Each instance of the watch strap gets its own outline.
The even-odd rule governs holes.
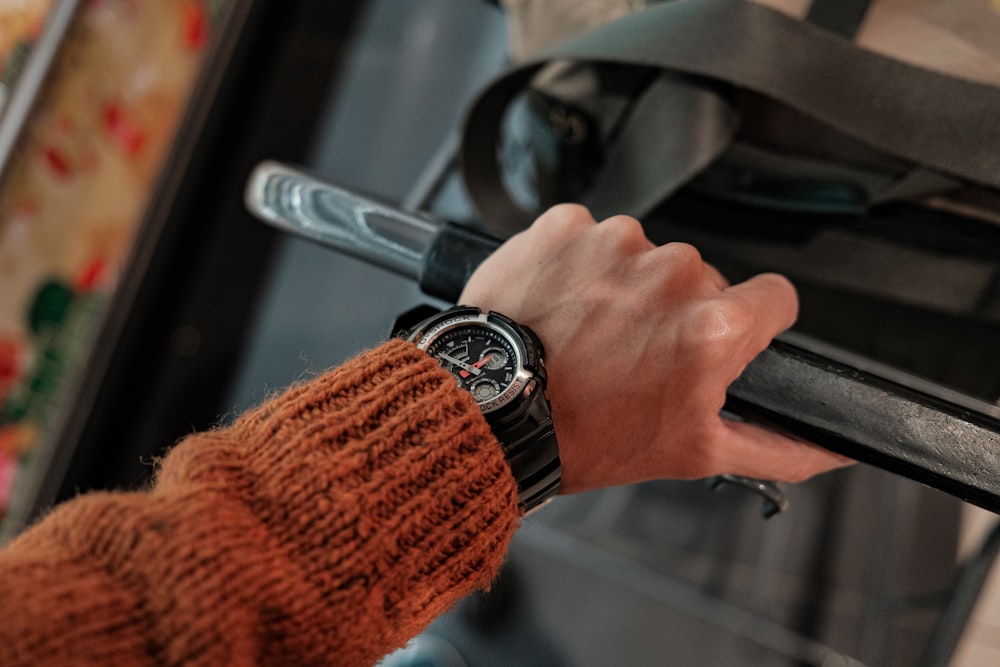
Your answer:
[[[391,337],[407,338],[410,333],[422,322],[444,311],[439,308],[428,304],[421,304],[410,309],[397,316],[392,324]]]
[[[527,399],[520,420],[510,421],[507,427],[501,422],[491,423],[491,427],[503,446],[504,453],[518,486],[518,501],[527,513],[535,509],[558,493],[561,477],[561,464],[556,436],[552,421],[549,404],[541,390],[535,390]]]

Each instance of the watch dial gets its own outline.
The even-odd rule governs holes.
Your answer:
[[[480,404],[488,403],[499,396],[509,387],[516,377],[517,357],[512,344],[502,333],[489,327],[478,325],[468,325],[445,332],[428,346],[427,352],[437,359]]]

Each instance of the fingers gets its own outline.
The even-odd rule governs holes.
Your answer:
[[[804,481],[818,474],[853,464],[851,459],[814,445],[793,439],[754,424],[722,419],[722,436],[726,442],[720,447],[729,453],[719,458],[732,463],[731,469],[715,471],[711,474],[733,474],[760,479],[796,483]]]
[[[672,300],[676,308],[671,315],[674,320],[686,322],[684,344],[703,354],[710,366],[727,368],[723,373],[730,381],[738,375],[749,361],[763,350],[779,334],[792,326],[798,315],[798,299],[795,289],[787,279],[776,274],[762,274],[732,286],[713,265],[704,261],[697,249],[687,243],[668,243],[649,252],[643,259],[642,270],[654,275],[664,304]]]
[[[747,341],[754,354],[762,350],[779,334],[790,328],[796,321],[798,314],[798,298],[794,286],[785,277],[772,273],[765,273],[728,287],[723,291],[723,298],[728,299],[740,306],[739,312],[753,314],[753,325],[744,329],[751,338]]]

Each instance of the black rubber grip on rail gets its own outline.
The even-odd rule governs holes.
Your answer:
[[[727,409],[753,422],[766,424],[818,445],[945,492],[994,512],[1000,512],[1000,422],[994,417],[836,361],[782,341],[775,341],[749,365],[728,391]]]
[[[498,248],[501,242],[494,237],[463,225],[449,222],[443,224],[426,254],[421,275],[418,280],[420,288],[424,293],[453,303],[457,302],[462,290],[477,267]]]

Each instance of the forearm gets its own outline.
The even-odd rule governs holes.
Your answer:
[[[516,488],[499,447],[472,401],[432,359],[396,340],[349,363],[337,371],[293,389],[244,416],[232,427],[191,437],[177,447],[164,462],[154,489],[144,494],[100,495],[67,504],[0,554],[0,664],[81,664],[81,646],[93,652],[93,664],[368,664],[402,643],[465,594],[488,583],[498,570],[517,521]]]

